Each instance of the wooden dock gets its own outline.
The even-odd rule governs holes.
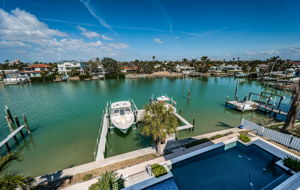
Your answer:
[[[27,119],[25,115],[22,116],[24,125],[21,125],[18,117],[16,116],[12,117],[12,115],[8,107],[6,105],[4,110],[6,114],[5,118],[7,122],[8,127],[10,131],[10,134],[4,139],[0,142],[0,148],[4,146],[5,145],[8,152],[10,152],[11,149],[9,145],[9,141],[12,139],[14,140],[17,145],[19,143],[18,139],[16,135],[19,133],[24,140],[25,138],[25,136],[22,130],[23,129],[25,128],[27,130],[28,134],[32,134],[31,133],[27,120]]]
[[[180,121],[184,123],[185,124],[176,128],[177,131],[188,129],[190,129],[194,127],[194,126],[187,121],[187,120],[177,113],[175,112],[174,114]]]
[[[239,101],[226,101],[226,107],[229,105],[233,106],[235,109],[243,112],[246,111],[259,111],[264,112],[270,114],[274,113],[275,114],[282,115],[286,116],[287,114],[287,113],[278,108],[273,107],[275,106],[268,105],[265,103],[253,101],[249,100],[250,101],[243,101],[245,102]],[[246,104],[251,105],[251,108],[247,109],[245,107]]]
[[[104,153],[105,155],[106,143],[107,137],[109,126],[109,117],[108,113],[105,113],[103,116],[101,131],[101,133],[97,140],[97,149],[95,161],[96,161],[100,160],[105,159]]]

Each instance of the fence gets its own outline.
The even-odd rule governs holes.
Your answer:
[[[286,134],[260,126],[247,120],[243,119],[242,122],[243,127],[248,130],[253,131],[255,131],[258,135],[263,136],[269,139],[294,149],[300,151],[300,139],[291,135]]]

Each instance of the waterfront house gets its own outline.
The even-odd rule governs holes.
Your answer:
[[[67,73],[71,71],[73,69],[74,69],[80,73],[80,74],[84,74],[85,73],[84,69],[86,68],[86,64],[82,62],[74,61],[63,61],[58,63],[57,62],[58,73],[62,74],[66,74],[67,76]]]
[[[174,71],[180,73],[187,74],[191,73],[195,71],[194,67],[188,66],[176,65],[176,68],[175,66]]]
[[[52,71],[52,67],[50,65],[44,64],[34,64],[24,68],[25,69],[19,72],[20,77],[26,77],[30,78],[35,77],[41,77],[41,73],[44,72],[50,74]]]
[[[223,64],[220,66],[221,70],[226,71],[237,72],[241,72],[242,71],[242,67],[237,65],[232,65],[230,64],[228,65]]]
[[[124,66],[121,70],[122,73],[134,73],[138,71],[136,70],[140,69],[136,66]]]

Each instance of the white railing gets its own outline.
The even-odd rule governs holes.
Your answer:
[[[243,119],[241,125],[246,129],[252,131],[261,136],[263,136],[269,139],[294,149],[300,151],[300,139],[291,135],[286,134],[273,130],[260,126],[254,123],[247,120]]]

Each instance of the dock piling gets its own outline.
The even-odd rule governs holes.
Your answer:
[[[23,121],[26,129],[29,135],[30,133],[31,135],[31,131],[29,127],[27,119],[25,115],[22,115]]]
[[[13,117],[15,118],[15,121],[18,129],[20,126],[21,126],[19,120],[17,116]],[[20,130],[21,137],[24,139],[25,139],[25,136],[22,130]]]

